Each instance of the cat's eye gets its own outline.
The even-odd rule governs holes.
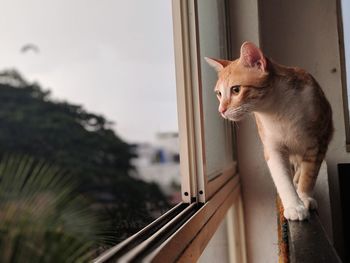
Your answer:
[[[235,94],[235,95],[239,94],[240,90],[241,90],[241,86],[232,86],[231,89],[231,94]]]
[[[221,93],[219,90],[216,90],[215,92],[218,97],[221,97],[222,94]]]

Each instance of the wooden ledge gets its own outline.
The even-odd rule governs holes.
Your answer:
[[[324,229],[321,224],[316,212],[312,212],[309,220],[301,221],[288,221],[289,256],[291,263],[340,263],[342,262],[333,246],[329,240]]]
[[[279,256],[279,263],[340,263],[342,262],[333,246],[329,240],[316,212],[311,212],[311,215],[309,219],[304,221],[289,221],[284,218],[283,213],[283,207],[279,197],[277,197],[278,223]]]

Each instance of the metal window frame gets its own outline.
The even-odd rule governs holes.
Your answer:
[[[194,215],[165,242],[148,257],[145,258],[145,262],[196,262],[227,213],[228,209],[237,201],[240,195],[240,189],[238,177],[231,179],[226,185],[207,202]]]
[[[107,251],[93,261],[94,263],[111,262],[196,262],[221,223],[227,215],[229,225],[233,227],[229,229],[230,258],[231,262],[246,262],[246,256],[243,226],[244,222],[241,198],[239,177],[236,172],[236,165],[234,161],[217,173],[213,179],[209,180],[205,170],[205,158],[204,127],[201,97],[197,14],[197,0],[172,0],[174,27],[174,35],[176,70],[178,113],[180,141],[180,163],[182,195],[183,202],[167,212],[152,223],[131,237]],[[230,141],[234,135],[228,122],[227,134]],[[228,216],[230,207],[234,209],[235,213]]]
[[[182,179],[182,199],[185,203],[194,200],[204,203],[224,184],[232,177],[236,174],[236,162],[232,159],[231,163],[214,174],[208,174],[206,171],[206,163],[204,133],[205,134],[202,98],[200,59],[200,53],[197,5],[197,0],[191,0],[187,1],[179,0],[173,0],[174,37],[176,69],[177,94],[180,144],[180,153],[181,159],[180,168]],[[227,148],[226,147],[227,156],[233,156],[233,131],[231,123],[226,122]]]
[[[112,259],[121,257],[126,254],[130,251],[138,246],[144,241],[150,237],[170,221],[177,216],[186,209],[188,209],[189,204],[180,203],[174,207],[170,210],[138,232],[115,246],[106,251],[98,257],[93,261],[94,263],[111,262]]]
[[[235,218],[236,224],[236,230],[239,229],[235,243],[241,244],[238,250],[236,249],[234,255],[235,259],[241,259],[233,262],[246,262],[245,251],[243,234],[241,226],[243,223],[242,211],[240,201],[240,186],[238,177],[233,177],[217,192],[204,205],[197,202],[191,204],[181,203],[149,225],[131,237],[107,251],[93,261],[94,263],[113,262],[125,263],[128,262],[157,262],[161,263],[168,262],[196,262],[202,253],[211,238],[226,215],[228,210],[233,204],[237,204],[236,210],[240,211]]]

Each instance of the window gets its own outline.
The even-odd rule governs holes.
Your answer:
[[[47,1],[43,0],[11,1],[4,0],[2,4],[3,13],[1,17],[2,45],[0,52],[0,91],[2,124],[0,128],[0,153],[20,153],[47,160],[73,173],[79,187],[77,195],[83,194],[89,202],[90,212],[97,217],[102,230],[96,241],[96,256],[135,233],[182,201],[180,192],[179,143],[176,104],[175,61],[174,63],[171,6],[170,1],[125,1],[63,0]]]
[[[245,262],[244,237],[242,229],[243,220],[240,193],[239,177],[236,172],[236,165],[233,155],[233,130],[230,124],[219,118],[217,111],[217,102],[212,90],[216,77],[203,60],[203,56],[215,56],[225,58],[229,52],[227,43],[229,39],[226,32],[225,23],[228,11],[227,6],[229,1],[216,0],[218,1],[173,0],[173,13],[176,71],[176,81],[180,142],[181,193],[183,202],[162,216],[132,237],[113,248],[94,261],[97,263],[112,260],[128,261],[141,260],[156,262],[172,262],[178,260],[185,262],[192,262],[197,260],[225,217],[230,221],[229,239],[236,244],[235,249],[230,258],[231,262]],[[213,133],[214,126],[218,134]]]
[[[117,259],[128,261],[142,259],[162,262],[199,259],[205,247],[218,228],[223,231],[228,228],[227,242],[231,261],[245,262],[242,209],[239,178],[234,157],[234,131],[232,125],[219,116],[213,89],[216,78],[215,72],[205,63],[204,56],[227,58],[229,54],[229,35],[227,30],[228,0],[123,1],[59,0],[49,2],[42,0],[7,0],[3,2],[0,27],[3,36],[0,66],[0,93],[2,122],[0,126],[0,154],[21,154],[54,163],[71,174],[77,185],[73,192],[76,196],[84,196],[88,213],[93,215],[94,227],[83,227],[90,217],[75,221],[78,232],[87,239],[82,248],[90,259],[93,252],[96,263]],[[68,218],[63,218],[58,232],[77,237]],[[39,201],[54,193],[46,189],[49,193],[38,197]],[[75,214],[76,210],[69,210],[70,214]],[[43,240],[37,238],[27,240]]]

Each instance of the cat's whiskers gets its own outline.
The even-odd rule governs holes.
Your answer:
[[[241,119],[245,115],[252,112],[253,106],[252,104],[248,103],[247,103],[235,108],[229,108],[225,114],[226,117],[232,119]]]

